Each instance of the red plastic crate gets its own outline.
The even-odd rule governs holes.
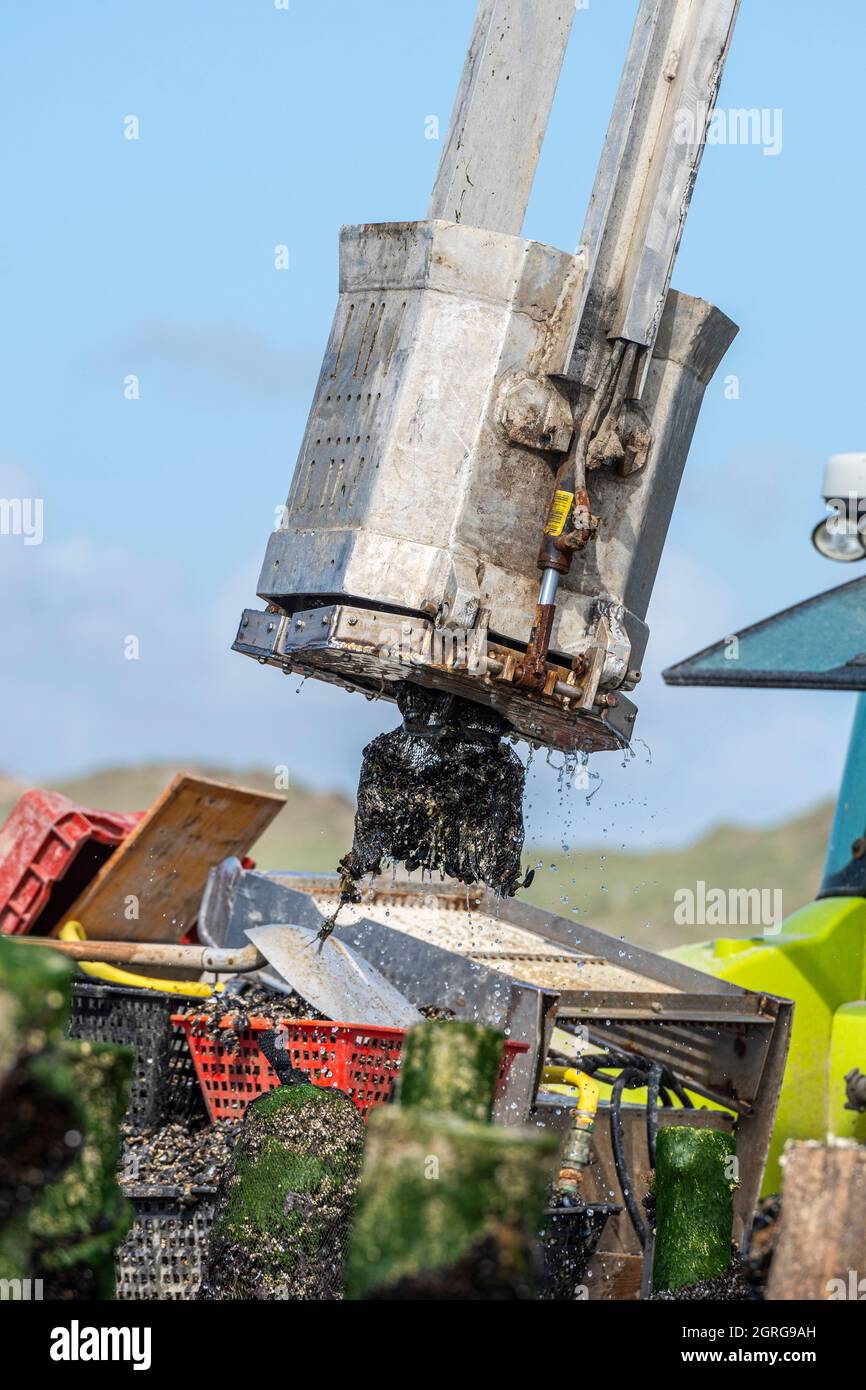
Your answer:
[[[289,1063],[306,1072],[314,1085],[337,1088],[348,1094],[364,1117],[372,1108],[392,1100],[406,1035],[406,1029],[317,1021],[291,1021],[278,1025]],[[274,1023],[261,1018],[250,1019],[248,1027],[237,1032],[237,1051],[232,1051],[208,1032],[196,1030],[200,1020],[196,1014],[172,1015],[172,1022],[183,1027],[212,1121],[241,1119],[248,1103],[279,1085],[278,1077],[259,1048],[256,1033],[273,1029]],[[528,1051],[528,1044],[508,1041],[505,1046],[497,1085],[502,1086],[516,1055]],[[231,1024],[226,1018],[220,1026],[227,1029]]]
[[[83,808],[59,793],[33,789],[22,794],[0,831],[0,932],[7,935],[31,932],[38,919],[38,931],[46,932],[59,923],[67,908],[76,900],[117,845],[121,843],[142,817],[142,813],[121,814]]]

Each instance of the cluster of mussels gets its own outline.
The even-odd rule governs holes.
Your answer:
[[[241,984],[239,988],[216,992],[200,1004],[196,1002],[194,1010],[196,1017],[194,1028],[197,1035],[216,1035],[229,1052],[237,1052],[239,1033],[248,1028],[251,1018],[264,1018],[276,1025],[282,1022],[299,1019],[316,1020],[324,1017],[295,992],[277,992],[260,985]]]
[[[238,1130],[238,1123],[226,1121],[191,1132],[182,1123],[170,1123],[160,1128],[139,1133],[125,1132],[121,1167],[118,1175],[122,1186],[143,1185],[177,1186],[183,1192],[191,1193],[194,1188],[215,1186],[231,1156]]]
[[[358,882],[368,874],[379,874],[384,864],[402,863],[410,873],[419,868],[469,884],[482,882],[500,896],[512,896],[528,882],[522,875],[524,766],[514,751],[502,742],[508,726],[498,714],[475,703],[406,683],[397,699],[403,726],[372,741],[364,750],[358,793],[353,847],[340,863],[343,901],[359,901]]]

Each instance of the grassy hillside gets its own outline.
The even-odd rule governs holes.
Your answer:
[[[828,802],[783,825],[758,830],[723,824],[691,845],[673,851],[636,854],[583,852],[564,856],[560,850],[529,855],[531,864],[541,863],[528,896],[542,906],[653,949],[720,936],[749,936],[755,934],[751,926],[680,926],[674,922],[675,892],[685,887],[694,890],[701,879],[709,889],[780,889],[783,916],[812,900],[819,885],[833,805]]]
[[[340,794],[293,788],[286,792],[286,807],[258,843],[255,854],[256,862],[264,868],[307,869],[311,871],[332,870],[351,841],[354,815],[352,804]],[[83,806],[118,811],[146,810],[178,771],[194,771],[219,780],[273,793],[275,789],[273,775],[260,769],[228,772],[223,768],[199,766],[148,765],[106,768],[76,779],[56,782],[51,789],[61,792]],[[20,790],[8,782],[0,785],[0,821],[8,814]]]
[[[533,902],[653,949],[716,935],[751,935],[750,927],[677,926],[674,921],[674,894],[703,880],[708,888],[781,889],[784,915],[811,900],[818,885],[832,808],[828,803],[781,826],[758,830],[722,825],[692,845],[674,851],[627,854],[587,850],[568,853],[531,845],[526,856],[527,865],[537,866],[535,881],[526,895]],[[287,794],[287,806],[260,841],[254,855],[260,867],[319,871],[332,870],[351,842],[354,808],[344,796],[292,788]],[[121,811],[145,809],[166,786],[177,767],[154,765],[105,769],[74,780],[57,783],[55,788],[83,805]],[[200,768],[201,773],[262,790],[274,791],[272,775],[260,770],[226,774],[224,769]],[[21,788],[0,778],[0,821],[9,812]]]

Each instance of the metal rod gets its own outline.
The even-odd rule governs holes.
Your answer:
[[[599,165],[581,240],[589,269],[568,375],[593,387],[602,368],[609,339],[621,338],[651,349],[656,336],[741,0],[641,0]]]
[[[560,576],[558,571],[554,569],[547,569],[543,573],[538,599],[538,606],[555,605]]]
[[[569,473],[573,476],[573,529],[564,541],[573,550],[584,548],[596,529],[586,489],[586,460],[593,435],[622,408],[627,393],[641,395],[690,201],[738,10],[740,0],[641,0],[599,165],[579,249],[588,268],[578,301],[566,373],[593,392],[571,450],[557,472],[556,489],[562,488]],[[541,555],[542,580],[536,617],[523,666],[523,683],[539,685],[548,653],[545,639],[552,631],[562,555],[545,534]],[[645,348],[639,380],[631,385],[637,347]],[[692,119],[683,139],[683,112]]]
[[[109,942],[93,940],[69,942],[47,937],[24,936],[19,939],[20,944],[31,947],[55,950],[74,960],[114,964],[179,966],[217,973],[245,973],[259,968],[267,964],[264,956],[253,946],[237,949],[141,942]]]
[[[521,231],[547,123],[575,13],[575,4],[561,0],[481,0],[427,216],[431,219],[445,219],[518,236]]]

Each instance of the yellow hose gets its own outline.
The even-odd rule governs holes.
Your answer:
[[[577,1094],[577,1110],[591,1122],[597,1112],[600,1091],[597,1082],[587,1074],[572,1067],[552,1066],[544,1066],[541,1082],[545,1089],[564,1094]]]
[[[205,998],[210,996],[215,989],[223,989],[222,983],[215,986],[199,981],[183,981],[144,976],[125,971],[107,963],[78,961],[78,966],[88,976],[108,982],[122,985]],[[60,939],[66,941],[87,941],[86,933],[81,923],[70,920],[65,923],[58,934]]]

